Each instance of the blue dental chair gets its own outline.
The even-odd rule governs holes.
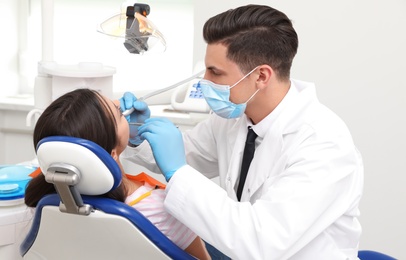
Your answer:
[[[361,250],[359,251],[358,252],[358,258],[361,260],[395,260],[397,259],[390,256],[380,252],[369,250]]]
[[[43,139],[38,145],[37,154],[38,161],[47,181],[54,184],[58,193],[45,196],[40,201],[37,206],[30,231],[20,247],[20,253],[24,259],[148,259],[196,259],[178,247],[162,233],[147,219],[132,207],[122,202],[99,196],[117,187],[121,181],[121,172],[119,166],[107,152],[95,143],[82,139],[70,137],[55,136]]]

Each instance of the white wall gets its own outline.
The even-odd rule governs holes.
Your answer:
[[[15,33],[18,29],[18,17],[12,15],[17,12],[18,6],[18,2],[14,0],[1,0],[0,5],[0,19],[2,31],[0,54],[1,59],[0,64],[0,74],[2,83],[1,88],[1,94],[4,95],[15,94],[15,89],[9,87],[17,85],[18,81],[17,67],[18,65],[17,59],[18,49],[18,41],[17,34]]]
[[[406,84],[403,78],[406,56],[406,0],[396,0],[381,1],[375,0],[362,0],[326,1],[320,0],[298,1],[287,1],[205,0],[195,0],[195,28],[194,57],[196,61],[204,58],[205,47],[201,34],[202,25],[209,17],[233,7],[250,3],[255,3],[271,5],[287,14],[292,20],[299,36],[299,51],[292,69],[292,77],[303,80],[315,82],[320,100],[332,109],[344,119],[352,132],[355,143],[363,155],[365,167],[365,189],[360,208],[363,231],[360,248],[381,251],[401,259],[406,259],[405,241],[406,231],[406,195],[403,187],[406,183],[406,154],[403,149],[406,145],[406,120],[404,114],[406,110]]]

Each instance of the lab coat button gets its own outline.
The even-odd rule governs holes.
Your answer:
[[[247,189],[248,193],[250,193],[250,189],[249,188]]]

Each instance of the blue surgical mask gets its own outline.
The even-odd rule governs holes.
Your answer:
[[[205,79],[200,80],[197,84],[196,88],[200,88],[208,104],[213,111],[214,112],[221,117],[228,119],[241,117],[244,113],[246,108],[246,104],[252,99],[259,90],[259,89],[245,102],[240,104],[236,104],[230,101],[230,89],[234,87],[244,79],[250,75],[257,67],[256,67],[233,85],[232,86],[226,85],[221,85],[217,84]]]

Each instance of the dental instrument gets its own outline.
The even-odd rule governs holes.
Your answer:
[[[140,126],[144,124],[145,123],[133,122],[129,122],[129,126],[130,125]],[[179,129],[179,126],[175,125],[177,129],[178,127]]]
[[[194,74],[190,77],[183,80],[170,86],[148,93],[142,97],[141,96],[138,100],[142,101],[146,100],[146,99],[162,93],[168,91],[186,83],[189,81],[194,79],[198,77],[204,73],[206,71],[204,70],[203,70],[199,72],[195,74]],[[122,114],[125,116],[127,116],[134,112],[135,109],[133,108],[129,108],[131,109],[125,110]]]

